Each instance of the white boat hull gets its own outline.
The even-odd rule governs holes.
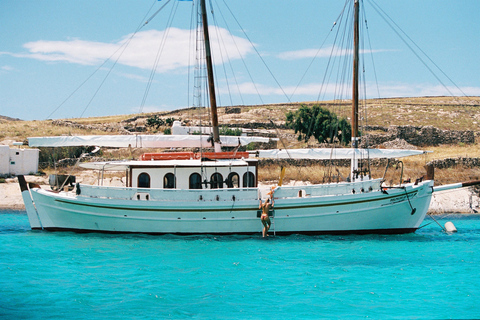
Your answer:
[[[84,232],[135,233],[160,234],[249,234],[261,232],[262,226],[257,213],[260,195],[259,189],[169,190],[81,186],[81,195],[76,195],[70,192],[56,193],[36,188],[31,190],[32,199],[35,205],[26,208],[30,221],[40,221],[32,225],[32,229],[59,230],[68,230]],[[278,234],[304,233],[309,234],[382,233],[405,233],[414,232],[424,219],[429,206],[432,194],[433,181],[426,181],[416,185],[409,185],[403,188],[390,189],[384,192],[378,188],[365,192],[372,183],[338,184],[315,186],[279,188],[275,193],[275,203],[270,232]],[[350,193],[337,193],[341,190],[350,190]]]

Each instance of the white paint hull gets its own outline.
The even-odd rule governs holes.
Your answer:
[[[101,232],[170,234],[247,234],[261,232],[262,228],[261,222],[257,215],[259,200],[259,190],[255,188],[244,189],[178,190],[122,188],[81,186],[81,195],[63,192],[57,193],[40,189],[31,189],[32,199],[36,207],[28,206],[27,212],[31,221],[40,221],[31,227],[49,230],[69,230],[87,232]],[[365,192],[373,183],[344,183],[318,186],[284,187],[275,191],[275,208],[273,222],[270,232],[279,234],[302,233],[322,234],[361,233],[401,233],[414,232],[424,219],[431,200],[433,181],[425,181],[416,186],[410,184],[402,189],[389,189],[386,194],[378,188]],[[308,196],[298,197],[299,190]]]

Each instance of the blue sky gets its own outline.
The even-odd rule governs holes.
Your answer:
[[[29,120],[37,119],[86,117],[170,110],[192,106],[192,80],[188,81],[189,57],[190,18],[192,2],[173,1],[137,33],[112,70],[112,62],[102,65],[137,29],[144,20],[167,1],[139,0],[83,0],[79,1],[49,0],[1,0],[0,8],[0,115]],[[332,33],[326,38],[344,5],[344,1],[310,0],[289,1],[279,0],[215,0],[214,9],[218,28],[211,31],[215,39],[219,33],[226,48],[222,60],[230,60],[235,77],[221,68],[216,71],[220,105],[278,103],[317,100],[327,62],[333,43]],[[480,96],[480,0],[447,1],[443,0],[377,0],[375,1],[465,94]],[[447,91],[377,14],[368,0],[364,0],[370,42],[367,62],[373,57],[380,97],[395,97],[448,95]],[[163,49],[148,95],[144,98],[160,41],[166,34],[170,40]],[[437,71],[437,76],[453,93],[461,95],[443,74]],[[226,2],[250,40],[248,40],[225,7]],[[367,97],[378,97],[376,88],[367,90]],[[176,8],[173,23],[167,24],[175,4]],[[374,75],[366,77],[366,84],[374,83]],[[214,51],[216,62],[220,62],[220,51]],[[316,53],[318,57],[305,73]],[[91,79],[75,91],[90,75]],[[248,70],[233,68],[242,67],[245,62]],[[333,98],[326,90],[325,99]],[[366,65],[367,72],[374,68]],[[269,70],[262,63],[263,58]],[[228,20],[228,28],[223,22]],[[215,24],[211,17],[210,24]]]

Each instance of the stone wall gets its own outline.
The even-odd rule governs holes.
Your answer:
[[[351,159],[334,159],[330,160],[314,159],[260,159],[259,164],[260,166],[275,165],[286,165],[299,166],[306,167],[314,165],[327,166],[346,167],[350,167],[351,163]],[[385,167],[387,163],[388,159],[370,159],[370,166]],[[359,160],[359,167],[368,167],[367,160]],[[397,161],[390,159],[390,165],[392,165]]]
[[[54,120],[53,119],[52,124],[56,126],[62,126],[74,128],[77,128],[85,130],[98,130],[106,132],[119,132],[122,134],[130,134],[130,132],[125,129],[121,124],[111,123],[106,123],[98,125],[84,125],[73,121],[65,120]]]
[[[469,168],[480,167],[480,158],[464,158],[458,157],[460,158],[447,158],[439,160],[434,160],[429,162],[427,165],[432,165],[436,168],[441,169],[451,168],[454,167],[461,166],[465,168]]]
[[[397,139],[405,140],[408,143],[417,146],[434,146],[442,144],[456,144],[460,143],[473,144],[475,141],[475,133],[472,131],[448,130],[443,130],[430,126],[408,126],[390,126],[388,129],[376,126],[374,127],[367,127],[365,131],[374,130],[381,130],[387,133],[385,134],[373,134],[362,137],[361,144],[362,147],[379,145],[383,143]]]

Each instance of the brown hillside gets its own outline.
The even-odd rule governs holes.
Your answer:
[[[480,133],[480,97],[457,98],[445,97],[422,97],[418,98],[397,98],[368,100],[361,117],[369,119],[360,124],[372,126],[408,125],[421,126],[430,125],[443,130],[471,130]],[[23,121],[6,117],[0,117],[0,140],[13,140],[22,141],[31,136],[73,135],[98,134],[125,134],[125,128],[130,129],[144,126],[147,118],[155,114],[164,118],[173,117],[194,124],[200,123],[207,124],[209,116],[204,109],[189,108],[164,112],[75,119],[67,119],[77,125],[71,126],[56,125],[50,120]],[[279,129],[285,122],[285,112],[296,110],[301,104],[314,105],[313,101],[303,103],[296,103],[234,107],[240,113],[228,113],[233,107],[219,108],[219,121],[221,125],[241,126],[241,125],[262,127],[262,123],[269,127],[272,120]],[[342,106],[335,105],[327,101],[319,104],[344,117],[350,118],[350,102],[345,102]]]

